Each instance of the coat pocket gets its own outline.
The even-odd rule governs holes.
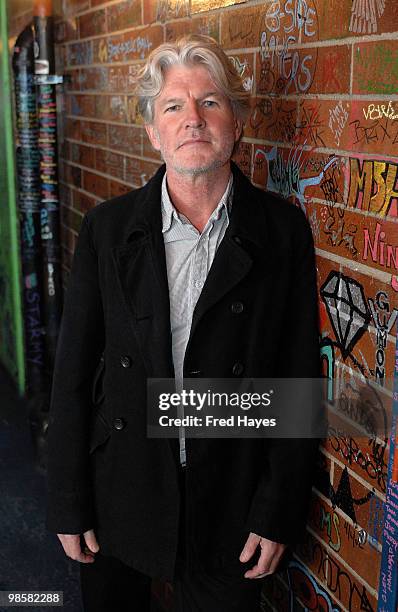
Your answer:
[[[93,404],[96,405],[100,404],[103,400],[105,395],[104,390],[104,385],[103,383],[104,379],[105,367],[105,363],[104,352],[103,352],[94,374],[92,385],[92,393],[91,395]]]
[[[111,434],[111,427],[98,409],[94,416],[90,431],[89,453],[92,454],[96,449],[107,441]]]

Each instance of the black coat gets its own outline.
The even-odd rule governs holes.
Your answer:
[[[160,202],[164,165],[144,187],[96,206],[85,214],[76,247],[65,301],[54,371],[48,433],[48,497],[47,528],[56,533],[79,533],[95,528],[101,550],[152,576],[172,578],[177,545],[179,497],[176,463],[178,440],[146,438],[146,377],[173,377],[168,286]],[[197,370],[205,377],[269,377],[315,377],[319,375],[319,349],[316,280],[312,234],[302,210],[252,186],[233,163],[234,196],[230,221],[194,311],[192,326],[184,363],[184,377]],[[316,441],[253,439],[186,439],[187,460],[187,531],[193,548],[206,567],[218,567],[237,560],[250,531],[280,543],[294,543],[305,522],[317,449]],[[236,313],[230,306],[237,301],[243,303],[243,311]]]

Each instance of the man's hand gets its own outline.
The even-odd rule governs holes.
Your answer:
[[[247,540],[239,558],[240,562],[246,562],[253,556],[259,543],[261,548],[261,553],[257,563],[253,568],[247,571],[243,576],[247,578],[261,578],[266,575],[271,574],[275,571],[286,548],[286,545],[269,540],[251,532]]]
[[[99,546],[94,532],[92,529],[83,533],[84,540],[86,545],[83,552],[81,549],[80,538],[80,534],[56,534],[60,540],[66,555],[72,559],[84,563],[91,563],[95,561],[94,554],[99,551]]]

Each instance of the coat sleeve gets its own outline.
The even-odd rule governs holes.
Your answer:
[[[66,293],[55,359],[50,400],[49,423],[47,433],[48,466],[47,471],[47,506],[46,525],[49,530],[58,533],[81,533],[93,527],[94,521],[93,500],[89,464],[89,430],[91,411],[91,389],[93,376],[104,346],[104,320],[101,293],[98,278],[98,260],[91,238],[87,213],[83,219],[74,254]]]
[[[310,501],[320,439],[274,438],[264,440],[265,468],[252,501],[246,526],[247,530],[273,541],[290,545],[298,541],[304,529]],[[281,351],[278,358],[279,368],[278,376],[286,378],[320,378],[320,365],[318,307],[314,245],[310,227],[304,215],[298,208],[294,221],[291,258],[290,296],[286,307],[288,323],[281,344]],[[318,409],[321,416],[322,407],[319,403]]]

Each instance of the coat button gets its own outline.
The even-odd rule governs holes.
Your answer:
[[[203,373],[201,370],[192,370],[188,372],[188,377],[194,378],[195,377],[201,377]]]
[[[231,305],[231,309],[232,313],[237,314],[239,314],[243,312],[244,307],[243,303],[238,301],[239,302],[233,302]]]
[[[244,367],[242,363],[241,362],[236,362],[233,366],[232,368],[232,372],[234,376],[239,376],[243,373],[244,369]]]
[[[120,361],[121,365],[125,368],[127,368],[131,367],[132,362],[131,358],[127,355],[123,355],[122,357],[121,355]]]
[[[124,419],[122,418],[115,418],[113,422],[113,427],[117,430],[122,430],[125,426],[126,424]]]
[[[234,237],[233,235],[233,240],[234,240],[236,244],[241,245],[242,243],[241,238],[239,236],[235,235]]]

